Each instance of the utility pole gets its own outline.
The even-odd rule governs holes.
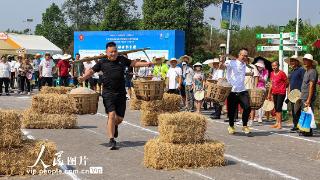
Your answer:
[[[208,19],[212,20],[210,34],[210,47],[212,47],[212,42],[213,28],[213,23],[215,20],[215,18],[213,17],[211,17]]]
[[[298,40],[299,34],[298,36],[299,30],[299,14],[300,4],[300,0],[297,0],[297,10],[296,25],[296,37],[295,38],[296,42],[296,46],[298,46]],[[295,51],[295,55],[298,56],[298,51]]]

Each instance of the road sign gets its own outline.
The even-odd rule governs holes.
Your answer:
[[[256,34],[256,38],[259,39],[280,39],[280,34]],[[282,33],[282,38],[293,38],[295,37],[295,33],[293,32],[289,32],[291,33]]]
[[[296,44],[297,41],[295,40],[289,39],[291,40],[283,40],[282,44],[283,43],[285,45],[292,45]],[[273,44],[280,44],[280,39],[268,39],[268,43]],[[298,39],[298,43],[299,45],[303,43],[302,42],[301,39]]]
[[[256,34],[256,38],[259,39],[279,39],[280,38],[280,34]]]
[[[283,46],[283,50],[286,51],[306,51],[307,50],[307,46]]]
[[[257,51],[277,51],[281,50],[288,51],[305,51],[307,50],[307,46],[283,46],[283,50],[281,47],[280,49],[280,46],[257,46]]]
[[[291,38],[289,39],[294,38],[295,38],[295,32],[290,32],[288,33],[283,33],[282,38],[286,39],[284,38]]]
[[[257,51],[279,51],[279,46],[257,46]]]

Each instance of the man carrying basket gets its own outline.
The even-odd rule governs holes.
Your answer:
[[[123,120],[125,114],[126,106],[126,94],[125,85],[124,72],[125,68],[130,66],[135,67],[139,67],[150,66],[154,63],[150,62],[144,62],[134,61],[130,60],[123,56],[118,56],[118,52],[116,43],[112,42],[106,43],[106,52],[107,58],[102,59],[95,65],[90,69],[86,71],[84,75],[79,77],[79,81],[82,82],[92,76],[96,72],[102,71],[103,73],[102,77],[103,89],[102,95],[106,113],[108,114],[107,132],[110,139],[109,144],[110,150],[116,150],[116,142],[114,138],[118,138],[118,126]]]
[[[246,63],[245,63],[248,57],[248,50],[244,48],[239,51],[238,59],[234,60],[228,60],[224,62],[224,57],[221,66],[225,68],[227,73],[227,78],[228,82],[232,85],[232,89],[230,94],[227,99],[228,103],[228,109],[229,125],[228,130],[229,134],[234,134],[235,132],[234,124],[235,114],[235,110],[236,110],[239,103],[243,110],[242,119],[243,125],[243,129],[242,129],[247,136],[251,136],[251,133],[249,128],[247,125],[251,109],[250,108],[248,91],[246,90],[245,83],[246,67]]]

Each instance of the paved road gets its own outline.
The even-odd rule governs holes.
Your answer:
[[[68,157],[82,157],[86,156],[86,166],[80,165],[78,160],[77,165],[64,167],[65,169],[74,170],[73,173],[58,175],[43,176],[11,177],[7,179],[98,179],[169,179],[224,179],[228,180],[263,179],[304,179],[311,180],[320,178],[320,160],[316,160],[320,147],[320,135],[316,133],[315,137],[301,137],[295,134],[288,133],[288,129],[276,130],[270,129],[268,123],[262,126],[254,126],[253,137],[246,137],[241,131],[241,127],[237,127],[238,133],[232,136],[228,135],[226,129],[228,125],[222,120],[215,120],[209,119],[207,137],[225,142],[226,148],[226,153],[227,165],[222,167],[176,170],[172,171],[148,169],[143,166],[143,147],[146,141],[157,136],[158,132],[156,127],[142,127],[139,121],[140,111],[135,111],[127,110],[125,121],[119,128],[119,143],[120,149],[117,151],[111,151],[105,146],[108,141],[105,135],[106,117],[104,112],[102,103],[100,101],[99,106],[98,114],[94,115],[85,115],[79,116],[78,122],[79,128],[66,130],[35,130],[27,129],[23,131],[29,138],[42,139],[48,139],[56,142],[59,151],[63,151],[62,158],[66,164]],[[5,109],[24,109],[30,106],[31,98],[25,96],[21,97],[0,97],[0,108]],[[87,170],[91,167],[103,167],[103,175],[87,174],[82,170]]]

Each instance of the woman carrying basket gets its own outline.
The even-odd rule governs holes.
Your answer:
[[[193,65],[194,69],[193,84],[193,89],[195,93],[194,96],[195,96],[196,106],[196,112],[200,114],[201,112],[201,105],[203,101],[204,97],[204,85],[205,80],[204,73],[202,71],[202,64],[198,62],[197,63]]]

